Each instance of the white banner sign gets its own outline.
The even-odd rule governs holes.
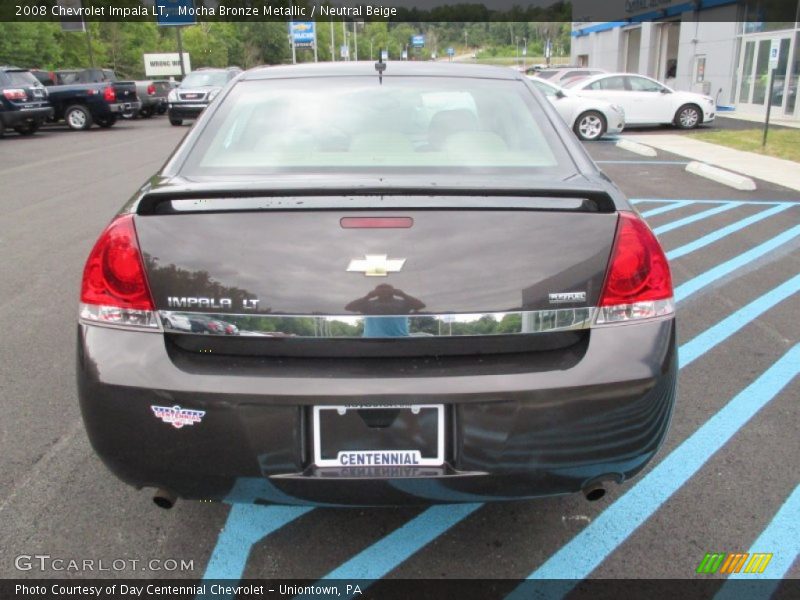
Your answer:
[[[181,68],[178,53],[162,53],[158,54],[144,54],[144,59],[145,73],[146,77],[181,76]],[[190,54],[183,52],[183,59],[185,74],[191,72]]]

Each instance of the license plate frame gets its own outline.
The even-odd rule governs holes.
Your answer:
[[[316,467],[344,467],[409,466],[442,467],[445,462],[445,412],[443,404],[418,404],[416,405],[382,405],[378,406],[360,405],[318,405],[313,407],[312,418],[313,460]],[[323,458],[323,445],[321,423],[321,411],[334,411],[343,416],[342,411],[375,410],[398,410],[409,410],[412,414],[415,409],[436,411],[436,456],[422,456],[420,450],[414,448],[343,450],[338,450],[336,458]],[[415,462],[398,464],[389,462],[362,464],[347,464],[342,462],[342,455],[366,455],[372,455],[374,460],[376,454],[387,457],[390,461],[398,452],[401,456],[410,456],[415,453]]]

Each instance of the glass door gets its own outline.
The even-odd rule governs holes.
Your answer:
[[[779,111],[781,115],[784,109],[789,110],[787,101],[791,93],[791,82],[787,76],[790,55],[793,50],[792,36],[788,36],[776,38],[772,36],[753,39],[745,39],[741,50],[740,61],[739,85],[737,100],[737,107],[743,111],[763,113],[766,109],[768,98],[771,102],[773,111]],[[769,51],[773,39],[779,39],[780,56],[775,74],[772,93],[769,92],[770,73],[769,66]]]

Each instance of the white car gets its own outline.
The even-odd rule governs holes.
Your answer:
[[[625,126],[626,122],[625,112],[621,106],[604,101],[580,97],[574,93],[539,77],[529,77],[532,84],[547,97],[560,115],[580,139],[589,141],[596,140],[608,133],[617,134],[621,132]]]
[[[712,97],[690,92],[676,91],[651,78],[636,74],[618,73],[610,73],[585,78],[571,82],[567,87],[576,94],[587,99],[602,100],[622,106],[625,112],[627,126],[663,124],[672,124],[683,129],[692,129],[703,123],[712,123],[715,117],[716,102]]]

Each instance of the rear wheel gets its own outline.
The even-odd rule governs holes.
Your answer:
[[[183,120],[170,116],[169,119],[171,125],[176,126],[180,126],[183,124]]]
[[[148,108],[144,109],[140,109],[139,116],[145,119],[148,119],[152,117],[154,113],[154,109],[152,108]]]
[[[92,126],[93,120],[91,113],[85,106],[79,105],[72,105],[65,110],[65,120],[68,126],[69,127],[74,130],[87,130]]]
[[[117,115],[108,115],[110,116],[101,117],[96,120],[98,125],[103,128],[109,128],[115,125],[117,121]]]
[[[38,121],[31,121],[21,125],[17,126],[14,128],[17,133],[24,136],[33,135],[37,131],[38,131],[42,123]]]
[[[596,111],[586,111],[579,116],[576,120],[574,128],[575,133],[581,140],[590,141],[597,140],[605,134],[607,128],[606,121],[603,115]]]
[[[674,120],[675,126],[682,129],[692,129],[697,127],[701,122],[702,118],[702,114],[699,107],[691,104],[687,104],[680,107],[676,113]]]

